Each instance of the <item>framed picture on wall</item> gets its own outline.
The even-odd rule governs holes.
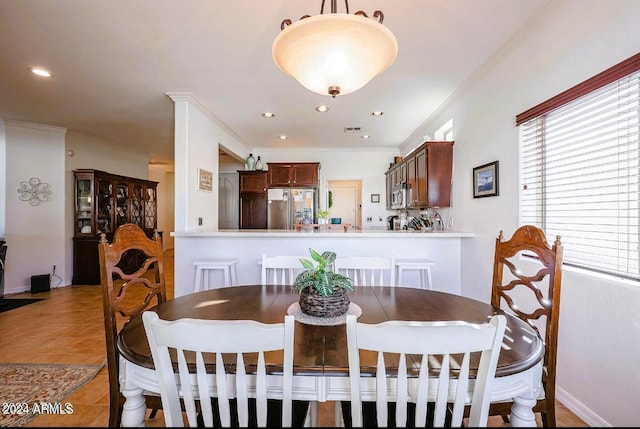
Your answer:
[[[499,195],[499,161],[495,161],[490,163],[473,168],[473,197],[477,198],[495,196]]]
[[[198,168],[198,190],[209,192],[212,192],[213,188],[213,176],[212,172]]]

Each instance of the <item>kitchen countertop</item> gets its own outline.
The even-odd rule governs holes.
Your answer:
[[[412,238],[456,238],[475,237],[475,233],[452,230],[425,231],[407,230],[356,230],[352,229],[345,231],[342,229],[323,229],[311,230],[303,229],[299,231],[293,230],[259,229],[231,229],[229,230],[198,230],[171,232],[170,235],[174,237],[307,237],[310,235],[321,237],[329,237],[338,238],[342,237],[355,238],[361,237],[390,238],[397,238],[401,237]]]

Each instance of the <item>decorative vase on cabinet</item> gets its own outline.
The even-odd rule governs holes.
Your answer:
[[[246,160],[248,170],[255,170],[255,159],[252,154],[253,153],[250,153]]]
[[[255,164],[255,170],[261,171],[262,169],[263,171],[263,162],[261,160],[260,156],[258,156],[256,161]]]

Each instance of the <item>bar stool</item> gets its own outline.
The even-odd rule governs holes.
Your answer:
[[[224,287],[237,285],[237,271],[236,267],[239,259],[233,258],[203,258],[194,261],[193,264],[196,268],[196,274],[195,279],[194,292],[197,292],[201,290],[210,290],[209,279],[209,270],[222,270],[224,277]]]
[[[432,275],[432,268],[435,264],[435,262],[431,260],[423,258],[397,258],[395,263],[397,270],[397,285],[402,286],[403,271],[408,270],[420,270],[420,276],[421,288],[430,290],[433,288]]]

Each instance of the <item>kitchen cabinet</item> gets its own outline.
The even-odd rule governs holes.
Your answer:
[[[389,169],[387,173],[387,181],[388,209],[390,205],[390,194],[389,183],[393,188],[393,184],[402,183],[400,178],[405,174],[407,186],[407,209],[423,209],[429,207],[433,208],[450,206],[453,159],[453,141],[437,141],[433,142],[426,142],[406,156],[401,163]]]
[[[74,204],[75,202],[73,249],[73,284],[100,284],[98,245],[100,233],[104,232],[111,243],[115,229],[126,223],[133,223],[142,228],[148,236],[152,237],[157,227],[157,186],[158,182],[117,175],[98,170],[88,169],[79,169],[74,171],[75,187]]]
[[[406,183],[408,179],[407,176],[407,167],[406,163],[400,163],[392,165],[386,173],[386,209],[390,210],[392,209],[391,205],[392,199],[391,194],[394,187],[403,183]]]
[[[267,163],[268,167],[268,183],[269,187],[310,187],[317,188],[320,165],[320,163],[312,162],[314,163]]]
[[[416,160],[415,156],[407,156],[405,163],[407,170],[407,207],[414,207],[418,199],[417,189],[418,189],[417,183],[416,168]]]
[[[268,185],[267,180],[267,171],[239,171],[239,185],[240,193],[262,193],[266,194]]]
[[[385,173],[386,191],[386,206],[385,206],[387,210],[391,210],[392,194],[393,184],[392,182],[393,178],[391,170],[389,170]]]
[[[267,194],[268,182],[267,171],[238,171],[239,175],[239,186],[240,190],[239,194],[239,229],[267,229]]]

